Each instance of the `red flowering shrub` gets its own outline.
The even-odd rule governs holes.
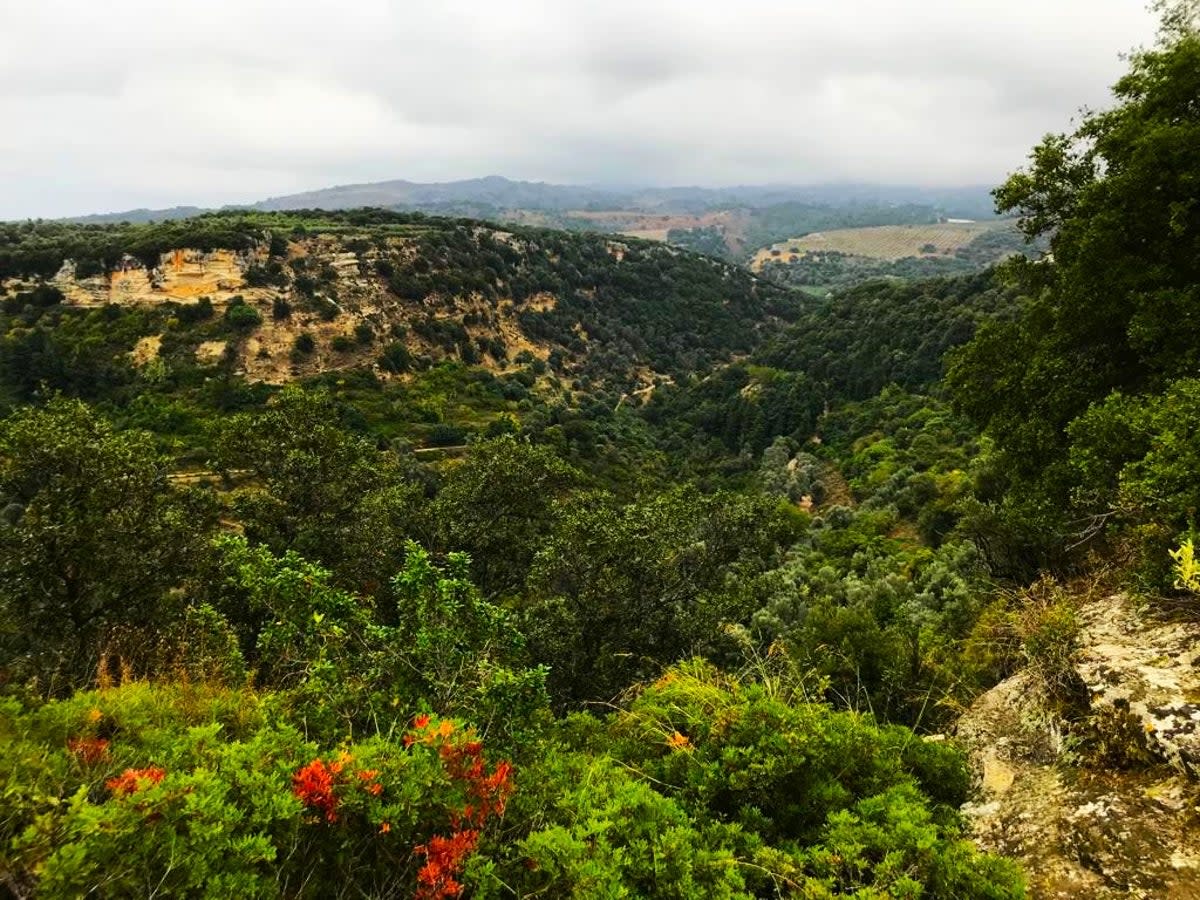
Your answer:
[[[474,850],[479,838],[479,831],[470,829],[453,832],[450,837],[435,836],[427,843],[414,847],[414,852],[425,857],[427,861],[418,872],[416,900],[440,900],[460,895],[463,885],[456,880],[467,859]]]
[[[394,734],[370,736],[343,746],[311,742],[294,726],[271,721],[271,712],[252,692],[200,685],[165,685],[135,682],[65,701],[49,701],[28,711],[0,697],[0,736],[15,738],[16,752],[0,754],[0,783],[36,786],[16,795],[0,816],[1,867],[32,895],[52,897],[145,895],[147,884],[161,885],[161,896],[201,896],[218,886],[228,897],[347,896],[459,900],[473,888],[470,874],[490,848],[491,831],[509,793],[507,766],[498,767],[472,731],[430,714],[412,718]],[[45,806],[39,797],[57,792],[60,803]]]
[[[447,775],[464,790],[466,803],[460,808],[448,810],[452,832],[447,836],[437,835],[414,848],[415,853],[425,857],[426,862],[418,872],[416,900],[439,900],[458,896],[463,889],[458,877],[478,843],[482,829],[490,818],[503,815],[507,801],[513,790],[511,762],[502,759],[490,773],[483,755],[483,742],[468,738],[455,741],[451,739],[455,729],[453,722],[445,719],[433,726],[429,716],[423,715],[414,719],[414,730],[404,737],[404,746],[409,747],[419,743],[436,748]]]
[[[337,819],[338,798],[333,788],[342,770],[342,762],[335,762],[328,765],[318,757],[296,772],[293,777],[292,792],[304,806],[319,811],[329,823],[334,823]]]
[[[346,765],[352,761],[352,757],[344,752],[337,760],[327,763],[318,757],[296,772],[293,777],[292,792],[303,805],[320,813],[329,824],[338,821],[337,809],[340,801],[336,788],[351,783],[343,774]],[[374,797],[381,796],[384,787],[377,779],[379,771],[375,769],[365,769],[354,773],[364,791]]]
[[[155,766],[140,769],[126,768],[121,775],[107,780],[106,785],[114,796],[130,795],[139,791],[146,787],[160,783],[166,775],[165,769]]]
[[[67,741],[67,748],[83,765],[93,765],[104,759],[108,754],[109,741],[104,738],[72,738]]]

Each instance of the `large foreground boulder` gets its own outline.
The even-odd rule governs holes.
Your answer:
[[[976,778],[976,797],[962,809],[982,848],[1017,858],[1027,868],[1031,898],[1200,898],[1200,784],[1196,780],[1200,758],[1200,624],[1159,621],[1139,610],[1121,594],[1084,604],[1079,611],[1081,630],[1076,668],[1090,695],[1090,709],[1067,722],[1047,703],[1032,671],[1019,672],[981,697],[957,724],[957,737],[970,752]]]

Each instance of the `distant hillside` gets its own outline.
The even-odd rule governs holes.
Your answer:
[[[87,353],[130,354],[140,363],[163,358],[176,370],[218,366],[253,381],[277,383],[325,371],[369,367],[385,377],[451,359],[502,370],[539,360],[553,372],[633,387],[681,371],[698,371],[751,349],[799,313],[796,295],[763,282],[741,268],[655,243],[529,228],[500,229],[482,222],[368,210],[337,213],[225,213],[154,225],[86,226],[44,222],[0,226],[0,293],[11,330],[2,354],[14,379],[32,389],[65,377],[80,349],[73,341],[55,348],[75,313],[120,308],[141,310],[138,327],[126,331],[111,322],[88,339]]]
[[[330,210],[366,207],[397,208],[446,208],[462,206],[479,206],[503,209],[562,210],[589,207],[612,209],[634,206],[633,195],[597,188],[514,181],[496,175],[482,178],[443,183],[421,183],[399,180],[340,186],[272,198],[253,204],[252,208],[267,211],[310,209]]]
[[[994,223],[959,222],[922,225],[882,226],[815,232],[764,248],[756,254],[753,265],[756,270],[772,260],[812,253],[836,252],[876,259],[893,261],[911,256],[930,256],[951,254],[958,249],[966,246],[978,236],[998,226]]]
[[[253,204],[253,208],[264,210],[333,209],[362,207],[409,208],[488,206],[498,209],[555,211],[559,212],[615,210],[685,214],[740,207],[758,209],[789,203],[841,207],[891,207],[909,205],[937,208],[946,215],[984,218],[992,215],[993,204],[987,187],[930,189],[896,186],[842,185],[793,186],[760,185],[708,188],[694,186],[617,188],[597,186],[564,185],[512,180],[495,175],[482,178],[442,183],[419,183],[399,180],[341,186],[273,198]]]
[[[1046,241],[1027,242],[1011,220],[990,220],[978,222],[964,221],[920,225],[909,224],[815,231],[764,247],[754,254],[749,268],[778,283],[794,285],[823,295],[832,289],[850,287],[875,278],[923,279],[977,273],[1016,253],[1034,257],[1046,249]]]
[[[618,187],[550,184],[489,177],[442,183],[421,183],[399,180],[338,186],[268,199],[235,208],[262,211],[337,210],[369,207],[476,218],[521,225],[624,234],[668,242],[711,255],[742,261],[762,246],[816,230],[879,225],[930,223],[946,216],[982,219],[992,215],[992,199],[983,187],[941,189],[860,185],[692,187]],[[176,220],[205,212],[194,206],[157,210],[143,209],[80,217],[68,221],[90,224]]]
[[[142,224],[152,222],[172,221],[198,216],[211,210],[194,206],[179,206],[171,208],[159,209],[140,208],[121,212],[97,214],[69,218],[65,221],[81,224],[117,224],[123,222]]]

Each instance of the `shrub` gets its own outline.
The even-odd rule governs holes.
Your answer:
[[[229,325],[238,331],[249,331],[261,324],[262,318],[259,312],[253,307],[243,303],[231,303],[226,311],[225,318]]]
[[[309,332],[300,332],[293,341],[293,353],[302,356],[307,356],[314,352],[316,345],[314,336]]]
[[[397,341],[387,345],[379,359],[379,366],[386,371],[394,373],[401,373],[409,370],[412,364],[412,358],[411,354],[403,343]]]
[[[428,434],[427,440],[430,446],[441,447],[461,445],[466,441],[467,435],[466,429],[456,425],[440,423],[432,427]]]
[[[1188,591],[1192,593],[1200,593],[1200,566],[1195,557],[1194,543],[1190,537],[1182,541],[1178,549],[1169,552],[1174,564],[1173,569],[1175,578],[1174,585],[1176,589]]]
[[[302,274],[295,277],[294,285],[297,291],[304,296],[311,299],[314,295],[316,287],[316,282],[308,275]]]
[[[995,676],[1001,677],[1025,665],[1034,674],[1034,684],[1060,714],[1073,715],[1087,708],[1086,689],[1075,666],[1080,627],[1073,600],[1053,578],[1045,576],[1026,589],[1006,598],[984,611],[974,629],[967,653]]]
[[[7,850],[6,879],[43,896],[82,896],[103,883],[107,896],[142,895],[148,885],[168,896],[330,896],[350,891],[359,896],[416,896],[428,899],[458,896],[466,868],[505,811],[515,786],[513,768],[506,760],[490,761],[478,736],[452,721],[419,714],[394,742],[375,738],[334,748],[315,745],[294,727],[274,721],[263,699],[252,694],[200,687],[133,685],[79,694],[67,701],[24,709],[10,700],[0,707],[0,731],[12,738],[12,751],[0,759],[0,784],[25,786],[7,793],[0,834]]]
[[[195,304],[185,304],[180,306],[175,314],[179,321],[184,324],[192,324],[209,319],[215,314],[212,302],[209,297],[205,296],[200,298]]]
[[[1081,627],[1073,605],[1066,592],[1049,578],[1043,578],[1032,586],[1019,600],[1015,619],[1024,654],[1037,675],[1040,682],[1052,698],[1066,702],[1078,699],[1082,686],[1074,661],[1079,647],[1078,640]]]
[[[318,302],[317,313],[322,320],[327,322],[335,320],[341,314],[341,308],[335,299],[331,297],[323,297]]]
[[[288,283],[288,277],[279,259],[271,258],[266,265],[255,263],[248,266],[243,277],[247,286],[254,287],[264,287],[268,286],[285,287]]]

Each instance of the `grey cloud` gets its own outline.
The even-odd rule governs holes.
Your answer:
[[[566,0],[286,2],[282,0],[107,0],[0,1],[0,217],[71,214],[133,207],[238,202],[332,184],[381,179],[446,180],[495,173],[548,181],[679,183],[882,181],[936,184],[995,182],[1020,163],[1044,132],[1064,128],[1081,105],[1103,106],[1109,85],[1125,68],[1117,54],[1150,41],[1155,25],[1140,0],[844,0],[836,2],[629,0]]]

